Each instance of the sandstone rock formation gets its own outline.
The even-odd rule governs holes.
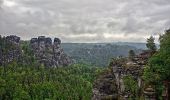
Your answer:
[[[115,82],[115,80],[116,82],[115,77],[111,71],[112,70],[107,70],[103,73],[102,73],[94,83],[93,88],[93,95],[92,100],[117,100],[118,97],[117,86]]]
[[[132,59],[131,60],[127,59],[121,64],[113,64],[112,67],[113,72],[115,77],[116,77],[116,83],[118,86],[118,91],[119,95],[124,97],[128,98],[129,93],[126,93],[124,84],[123,79],[124,76],[131,75],[134,79],[135,80],[137,81],[139,89],[140,88],[142,87],[142,80],[141,76],[145,65],[146,65],[149,58],[153,53],[150,51],[146,51],[146,50],[141,53],[142,54],[137,55]]]
[[[13,35],[9,35],[11,36],[3,37],[0,36],[0,44],[1,42],[0,47],[0,65],[6,64],[13,61],[13,60],[17,60],[21,55],[20,42],[20,37]]]
[[[63,52],[63,48],[62,50],[60,43],[61,45],[61,40],[58,38],[54,38],[54,42],[52,42],[52,39],[44,36],[40,36],[37,38],[32,38],[30,42],[30,46],[35,56],[39,63],[43,64],[48,67],[52,66],[55,67],[63,66],[67,66],[72,63],[72,60]]]
[[[142,79],[141,77],[144,67],[147,63],[148,59],[154,53],[150,51],[143,51],[141,54],[137,55],[132,59],[124,58],[118,58],[111,62],[110,67],[111,72],[102,74],[95,82],[93,88],[93,95],[92,100],[102,100],[103,97],[109,97],[109,100],[113,100],[116,99],[116,100],[121,97],[121,100],[124,99],[126,100],[131,94],[128,93],[130,92],[125,91],[125,87],[123,78],[125,77],[123,76],[131,75],[137,82],[139,88],[143,87],[142,86]],[[110,89],[107,87],[111,87],[110,86],[114,87],[114,91],[110,92],[109,93]],[[113,95],[115,96],[116,94],[117,92],[117,99],[114,97],[113,99]],[[100,77],[102,76],[103,78]],[[108,99],[103,99],[106,100]]]

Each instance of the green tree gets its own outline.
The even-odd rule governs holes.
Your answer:
[[[134,98],[135,97],[136,97],[139,89],[137,83],[137,81],[131,76],[133,75],[127,75],[129,76],[124,76],[123,79],[125,87],[125,91],[130,91],[130,92]]]
[[[135,53],[134,50],[129,50],[129,55],[128,56],[130,60],[131,58],[131,60],[135,57]]]
[[[164,81],[170,81],[170,30],[166,30],[165,32],[166,33],[161,36],[160,37],[160,47],[159,51],[155,54],[149,59],[148,66],[145,67],[143,77],[146,83],[150,84],[156,85],[156,90],[157,88],[158,94],[156,95],[160,96],[162,90],[163,82]]]
[[[160,37],[160,48],[159,52],[152,57],[149,62],[150,67],[155,70],[154,71],[154,72],[159,73],[160,77],[160,79],[165,80],[170,80],[170,30],[165,31],[165,34]]]
[[[147,42],[146,46],[149,50],[154,51],[156,51],[157,47],[156,49],[156,46],[154,42],[155,38],[153,36],[149,36],[151,37],[147,39]]]

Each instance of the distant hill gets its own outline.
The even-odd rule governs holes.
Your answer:
[[[143,43],[131,42],[114,42],[111,44],[120,45],[126,45],[136,47],[138,49],[147,49],[146,44],[147,43]],[[159,48],[159,44],[156,44],[157,48]]]
[[[142,43],[128,42],[115,42],[112,44],[120,45],[124,45],[133,46],[137,48],[138,49],[146,49],[147,47],[146,48],[146,43]]]
[[[76,63],[87,63],[91,65],[100,66],[106,66],[108,65],[111,58],[122,56],[128,56],[128,54],[129,50],[133,50],[137,53],[141,52],[142,50],[141,48],[137,47],[137,43],[135,47],[134,45],[126,43],[123,46],[123,43],[120,44],[116,43],[111,43],[113,44],[107,43],[62,43],[61,45],[65,52],[71,57],[73,58]],[[142,43],[140,47],[143,47],[144,43],[143,45]]]

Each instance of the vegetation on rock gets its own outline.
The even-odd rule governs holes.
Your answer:
[[[170,30],[166,30],[164,34],[160,36],[160,48],[157,53],[156,53],[150,58],[149,62],[144,71],[143,77],[146,83],[149,84],[154,85],[156,90],[157,90],[157,96],[160,98],[162,96],[162,92],[164,88],[163,82],[166,81],[170,81]]]
[[[128,76],[124,76],[123,79],[125,87],[125,91],[130,93],[130,96],[128,97],[132,98],[136,98],[140,95],[138,95],[139,91],[139,89],[137,81],[135,80],[134,79],[132,75],[126,75]]]

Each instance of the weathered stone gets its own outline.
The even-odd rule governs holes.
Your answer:
[[[39,42],[44,41],[46,40],[45,36],[39,36],[38,39]]]
[[[20,41],[20,37],[13,35],[11,35],[9,36],[1,38],[4,39],[0,42],[3,42],[1,44],[5,45],[9,45],[6,47],[4,46],[0,47],[0,65],[8,64],[9,63],[13,61],[18,59],[21,55],[21,50],[19,45]]]
[[[119,66],[114,66],[116,65],[112,66],[112,68],[113,72],[116,77],[116,84],[117,84],[119,88],[118,87],[119,94],[123,94],[125,93],[124,88],[125,88],[123,82],[122,78],[125,76],[130,75],[137,81],[139,88],[141,87],[142,82],[140,74],[144,71],[143,70],[144,67],[147,63],[148,59],[151,55],[152,54],[148,51],[145,51],[135,57],[134,58],[133,60],[129,60],[128,58],[126,63],[122,63],[122,65],[118,67]]]
[[[47,39],[46,37],[45,43],[49,45],[52,45],[52,39],[48,37]]]
[[[115,82],[115,77],[112,73],[112,72],[108,70],[109,71],[105,71],[102,75],[101,74],[95,82],[94,81],[93,90],[93,95],[92,100],[117,100],[118,98],[117,86]]]
[[[146,100],[156,100],[156,93],[154,88],[150,86],[148,86],[148,87],[144,89],[144,95]]]
[[[135,81],[136,79],[139,88],[141,88],[142,84],[141,74],[143,71],[144,66],[147,64],[148,59],[152,54],[152,53],[148,51],[144,51],[144,52],[134,57],[134,59],[132,60],[127,59],[122,61],[122,60],[118,58],[119,59],[114,60],[111,64],[112,73],[114,78],[111,80],[115,82],[111,84],[116,84],[117,88],[117,92],[119,96],[119,97],[123,97],[125,100],[129,97],[130,93],[126,91],[125,90],[125,86],[123,80],[124,76],[131,75],[134,79]],[[98,83],[95,82],[94,84],[98,86],[100,86],[96,88],[96,86],[93,87],[93,98],[91,99],[96,100],[101,100],[102,96],[104,96],[106,97],[110,95],[111,94],[105,93],[102,92],[106,90],[110,91],[107,88],[109,82],[108,81],[103,79],[103,80],[98,82]],[[107,75],[111,75],[109,72]],[[100,84],[105,84],[105,86],[104,86]],[[116,92],[112,92],[113,94]],[[103,86],[101,87],[103,88],[98,88],[100,87]],[[106,74],[103,75],[106,76]],[[103,90],[101,91],[100,89],[101,89]],[[122,100],[122,98],[120,99]],[[96,99],[93,99],[94,98]]]
[[[6,39],[6,40],[10,41],[14,43],[19,43],[20,41],[20,37],[13,35],[9,35],[11,36],[7,36]]]
[[[63,48],[62,50],[60,43],[61,45],[61,40],[59,38],[55,38],[53,44],[51,38],[47,38],[44,36],[39,36],[37,40],[37,38],[32,38],[30,42],[30,46],[35,56],[40,63],[43,64],[48,67],[52,66],[54,67],[63,66],[67,66],[72,63],[71,59],[63,52]]]
[[[31,44],[38,42],[38,39],[36,38],[32,38],[30,41]]]
[[[61,40],[58,38],[54,38],[54,44],[61,44]]]

